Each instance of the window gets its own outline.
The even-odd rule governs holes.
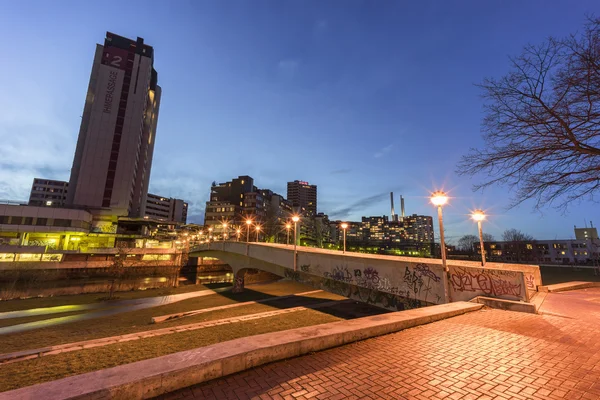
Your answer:
[[[0,216],[0,224],[8,224],[9,222],[9,217],[7,216]]]
[[[37,218],[36,222],[36,226],[46,226],[48,221],[47,222],[47,218]]]
[[[53,226],[64,227],[70,227],[71,225],[71,221],[67,219],[54,219],[53,224]]]

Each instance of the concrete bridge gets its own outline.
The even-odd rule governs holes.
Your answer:
[[[477,262],[447,260],[448,271],[444,271],[441,259],[401,257],[336,251],[305,247],[298,247],[296,253],[291,245],[223,241],[197,246],[190,250],[190,256],[218,258],[232,267],[234,274],[234,291],[243,291],[245,273],[261,270],[305,284],[363,302],[395,311],[457,301],[467,301],[478,296],[482,296],[527,302],[542,282],[539,267],[534,265],[487,263],[484,268]]]

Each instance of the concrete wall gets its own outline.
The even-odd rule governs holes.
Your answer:
[[[196,254],[216,257],[230,265],[235,273],[244,268],[257,268],[344,296],[391,309],[403,309],[446,302],[448,289],[452,301],[469,300],[479,296],[528,301],[530,295],[527,291],[534,290],[542,282],[538,266],[514,264],[488,263],[483,269],[478,262],[449,260],[449,281],[445,276],[440,259],[431,259],[350,253],[303,247],[298,248],[297,270],[294,271],[294,252],[292,246],[235,242],[212,242],[209,250],[206,244],[195,249]],[[237,276],[238,286],[243,287],[243,276]]]
[[[450,277],[450,291],[451,301],[469,301],[475,297],[482,296],[513,300],[518,300],[529,301],[529,296],[525,280],[525,274],[523,271],[507,270],[503,270],[491,268],[479,268],[456,266],[453,265],[449,267]]]

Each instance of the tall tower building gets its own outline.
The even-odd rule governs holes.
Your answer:
[[[78,139],[70,177],[67,204],[95,208],[110,208],[113,214],[140,217],[144,216],[150,175],[161,94],[161,89],[157,84],[157,73],[153,66],[153,48],[145,44],[142,38],[132,40],[107,32],[104,45],[97,45]]]
[[[313,216],[317,215],[317,185],[310,185],[308,182],[295,180],[295,181],[287,183],[287,200],[291,202],[296,211],[303,213],[307,216]]]

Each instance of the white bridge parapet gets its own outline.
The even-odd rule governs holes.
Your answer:
[[[322,289],[346,295],[345,289],[356,298],[372,303],[382,303],[388,308],[399,308],[389,297],[405,298],[411,304],[423,305],[440,304],[450,301],[467,301],[478,296],[483,296],[514,300],[529,301],[531,291],[535,291],[542,281],[538,266],[514,264],[488,263],[483,267],[477,262],[448,260],[448,272],[444,273],[441,259],[389,256],[337,251],[306,247],[297,247],[297,270],[294,272],[294,247],[285,245],[264,243],[231,242],[227,241],[201,245],[189,250],[194,255],[208,254],[230,264],[236,276],[239,271],[249,268],[260,269],[303,282],[321,285]],[[406,301],[402,308],[407,306]]]

